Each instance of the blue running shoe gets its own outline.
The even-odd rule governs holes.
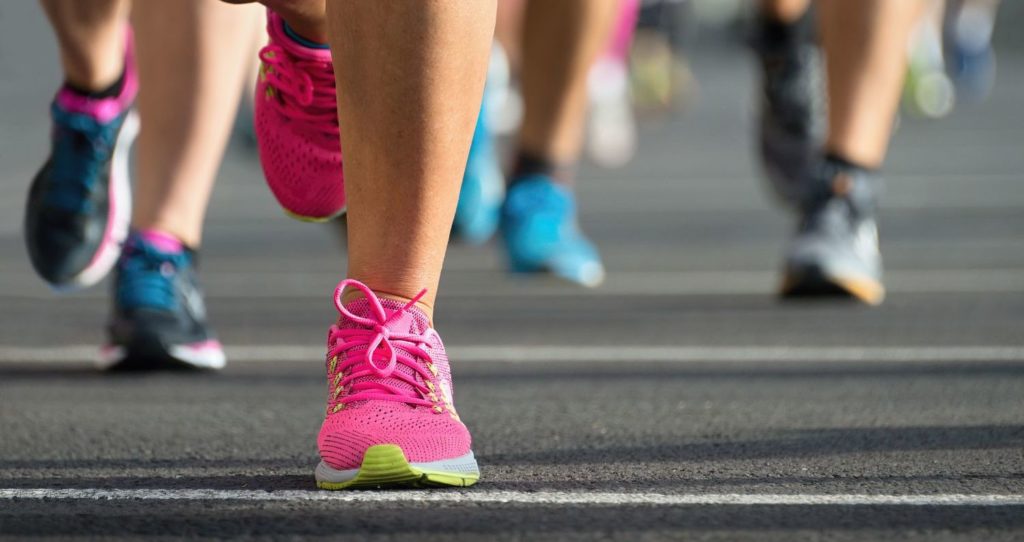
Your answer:
[[[113,315],[108,328],[110,343],[101,351],[100,368],[140,370],[184,368],[189,369],[221,369],[225,364],[225,356],[222,348],[207,324],[202,292],[198,282],[195,252],[184,247],[174,251],[163,250],[134,231],[129,237],[116,269]]]
[[[455,237],[473,245],[480,245],[491,239],[498,229],[505,182],[493,135],[488,124],[487,97],[478,118],[471,146],[462,184],[453,225],[453,233]]]
[[[559,277],[587,287],[597,287],[603,280],[606,273],[595,246],[583,235],[578,225],[575,198],[571,190],[554,182],[551,178],[543,175],[533,175],[515,181],[510,187],[502,211],[502,228],[511,271],[525,273],[549,272]]]
[[[120,92],[116,96],[93,98],[64,87],[57,93],[51,108],[53,124],[50,156],[32,181],[24,217],[24,237],[30,261],[38,274],[56,290],[67,290],[91,286],[103,278],[115,264],[128,229],[131,202],[128,163],[130,148],[138,130],[138,120],[131,108],[139,86],[134,65],[128,54]]]
[[[950,69],[957,88],[962,96],[974,103],[981,103],[991,94],[996,78],[996,56],[990,44],[978,49],[971,49],[960,46],[955,47],[951,53],[952,60]]]

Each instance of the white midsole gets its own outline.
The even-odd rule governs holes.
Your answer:
[[[112,159],[111,179],[108,193],[113,206],[113,213],[107,218],[111,223],[109,235],[105,236],[93,261],[83,270],[69,281],[61,286],[60,290],[84,288],[95,284],[104,278],[116,262],[121,252],[121,247],[128,234],[132,203],[129,170],[129,160],[131,147],[139,131],[140,123],[138,115],[133,109],[127,115],[119,132]]]
[[[202,369],[223,369],[226,364],[226,356],[222,348],[205,347],[200,349],[196,349],[187,345],[171,345],[167,351],[168,356],[180,362]],[[125,347],[117,345],[110,345],[101,348],[95,361],[95,365],[98,369],[105,370],[123,361],[129,353]]]
[[[479,468],[472,450],[468,454],[455,458],[430,462],[410,463],[410,467],[422,471],[450,473],[456,475],[470,474],[479,476]],[[318,482],[341,483],[353,480],[359,473],[361,469],[336,470],[322,461],[315,468],[315,477]]]

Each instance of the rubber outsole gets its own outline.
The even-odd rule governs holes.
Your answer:
[[[347,207],[343,207],[337,212],[331,215],[323,217],[314,217],[302,215],[289,210],[287,208],[281,207],[284,214],[289,217],[298,221],[310,223],[326,223],[334,220],[346,214],[347,210]]]
[[[339,482],[320,480],[318,471],[317,488],[328,490],[361,489],[453,487],[467,487],[477,483],[480,473],[448,472],[419,468],[409,463],[400,447],[392,444],[381,444],[368,448],[357,474],[350,480]]]
[[[873,279],[862,277],[842,277],[830,275],[817,267],[806,267],[808,268],[786,270],[780,290],[780,295],[787,299],[799,299],[839,297],[847,297],[874,306],[881,304],[885,297],[885,289],[881,282]]]
[[[95,365],[97,369],[114,372],[182,371],[215,371],[223,368],[227,364],[223,349],[211,350],[193,354],[186,346],[165,346],[157,340],[136,340],[126,345],[107,345],[100,349]]]

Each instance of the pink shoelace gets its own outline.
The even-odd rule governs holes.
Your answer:
[[[270,100],[282,113],[289,118],[317,124],[335,136],[339,133],[336,105],[336,88],[332,65],[328,61],[300,59],[295,58],[279,45],[270,44],[260,49],[259,56],[265,67],[261,68],[261,77],[265,77],[268,85],[279,92],[280,99]]]
[[[329,412],[336,412],[348,403],[367,400],[380,400],[400,402],[415,406],[433,406],[440,411],[433,381],[436,375],[431,356],[424,348],[431,337],[432,331],[421,334],[395,332],[387,326],[405,313],[425,294],[425,289],[400,309],[388,316],[376,295],[363,283],[347,278],[337,286],[334,296],[337,309],[346,319],[364,327],[360,328],[340,328],[335,324],[329,331],[328,374],[333,375],[331,400],[336,406]],[[351,286],[361,291],[370,307],[370,318],[357,316],[344,307],[340,298],[346,286]],[[366,347],[363,351],[341,358],[343,353],[357,347]],[[396,380],[408,384],[412,389],[389,384],[385,380]],[[400,365],[412,371],[398,370]]]

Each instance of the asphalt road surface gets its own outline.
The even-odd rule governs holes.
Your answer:
[[[28,180],[45,155],[47,99],[57,82],[56,53],[40,15],[27,1],[0,7],[0,180],[7,196],[0,199],[0,538],[191,539],[246,536],[277,539],[308,537],[395,540],[487,539],[912,540],[1024,539],[1024,108],[1024,56],[1012,49],[1001,55],[998,86],[987,104],[962,107],[943,122],[903,118],[887,169],[889,187],[881,225],[891,296],[879,309],[838,302],[780,304],[773,296],[779,255],[792,222],[767,199],[750,154],[752,70],[744,51],[716,48],[694,58],[702,90],[697,105],[675,118],[643,125],[639,158],[623,170],[582,169],[582,224],[603,250],[609,271],[606,287],[588,292],[547,280],[527,281],[506,277],[496,247],[452,246],[436,321],[453,354],[459,410],[471,429],[484,476],[476,487],[460,491],[331,493],[314,490],[315,436],[323,412],[322,342],[333,317],[330,295],[345,263],[332,228],[291,222],[274,207],[251,149],[236,141],[228,155],[210,210],[202,264],[212,318],[231,358],[224,374],[108,376],[94,373],[88,362],[102,339],[108,286],[57,298],[30,272],[19,227]]]

